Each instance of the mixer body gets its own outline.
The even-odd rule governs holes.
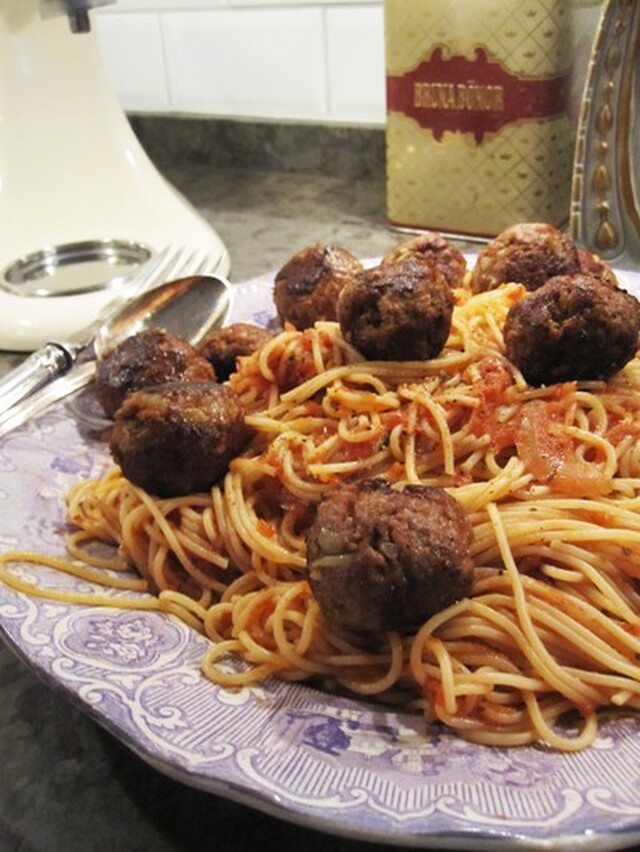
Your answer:
[[[212,259],[211,272],[226,275],[230,266],[227,250],[214,230],[155,168],[133,132],[104,69],[95,27],[91,27],[91,9],[107,0],[0,0],[0,349],[32,349],[40,343],[23,318],[30,308],[19,303],[30,300],[2,292],[5,273],[18,267],[22,258],[77,245],[85,249],[78,257],[79,265],[86,256],[86,247],[98,243],[138,247],[140,261],[171,243],[207,250]],[[12,324],[2,316],[9,313],[17,320]],[[73,263],[67,252],[66,265]],[[95,263],[87,271],[93,274]]]

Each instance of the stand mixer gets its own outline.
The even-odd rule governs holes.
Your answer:
[[[127,278],[156,252],[171,244],[206,252],[211,261],[208,272],[226,275],[230,266],[227,250],[214,230],[156,170],[134,135],[103,67],[97,37],[91,26],[90,10],[114,0],[0,0],[0,349],[28,351],[51,339],[63,339],[86,324],[114,295],[115,287],[126,287]]]

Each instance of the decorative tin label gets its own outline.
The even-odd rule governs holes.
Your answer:
[[[525,120],[538,120],[560,116],[566,111],[569,77],[567,73],[545,78],[522,77],[509,72],[482,47],[476,47],[472,61],[463,56],[445,57],[443,47],[436,47],[429,56],[413,69],[401,75],[387,77],[387,103],[389,112],[399,112],[415,120],[421,127],[431,130],[435,139],[439,142],[446,131],[472,134],[477,144],[481,144],[486,134],[499,132],[506,125]]]

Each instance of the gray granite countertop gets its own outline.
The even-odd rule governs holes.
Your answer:
[[[0,647],[0,850],[27,852],[111,852],[172,852],[176,850],[254,850],[267,843],[274,850],[361,852],[397,848],[332,837],[280,821],[256,811],[182,785],[155,771],[55,692],[43,685],[8,648]],[[342,135],[339,144],[351,146],[346,159],[326,149],[324,160],[294,170],[277,162],[247,164],[241,156],[220,161],[192,149],[161,164],[165,174],[212,223],[229,249],[232,260],[231,280],[242,281],[284,264],[294,251],[316,241],[335,241],[363,257],[379,255],[400,240],[385,224],[385,189],[379,136],[359,150],[353,166],[353,140]],[[0,357],[3,371],[18,363],[23,356],[4,352]]]

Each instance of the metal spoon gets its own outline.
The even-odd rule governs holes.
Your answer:
[[[162,327],[194,343],[198,342],[209,329],[223,324],[229,312],[231,304],[231,286],[224,278],[217,276],[195,275],[166,283],[144,293],[120,307],[102,322],[96,321],[65,343],[51,343],[34,353],[0,382],[0,436],[24,422],[52,402],[78,389],[90,381],[95,371],[95,359],[126,337],[150,327]],[[68,371],[69,375],[47,385],[50,380]],[[70,367],[77,363],[77,367],[70,371]],[[37,388],[42,388],[36,393],[30,393]]]

